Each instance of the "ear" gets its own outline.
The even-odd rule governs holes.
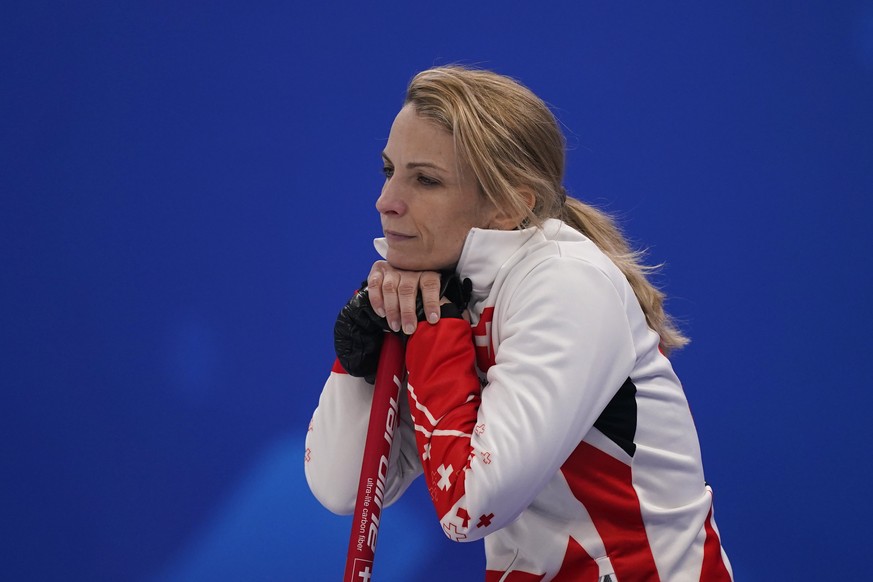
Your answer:
[[[512,230],[518,228],[527,216],[523,213],[515,212],[511,209],[507,208],[506,209],[498,208],[491,222],[491,228],[502,230]],[[528,210],[532,210],[535,204],[536,198],[535,193],[528,188],[523,188],[518,191]]]

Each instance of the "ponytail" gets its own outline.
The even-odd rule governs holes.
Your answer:
[[[672,319],[663,309],[665,294],[649,282],[647,275],[656,272],[658,267],[645,266],[642,262],[644,253],[640,251],[633,251],[611,217],[591,206],[571,197],[566,197],[562,219],[568,224],[586,236],[606,254],[627,278],[642,308],[648,324],[660,337],[660,347],[665,354],[686,345],[690,340],[681,333]]]

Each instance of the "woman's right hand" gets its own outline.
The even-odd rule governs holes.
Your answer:
[[[375,262],[367,278],[369,301],[376,314],[386,319],[390,328],[394,331],[402,331],[408,335],[414,334],[418,321],[416,313],[416,299],[420,291],[427,321],[432,324],[436,323],[440,316],[440,292],[441,282],[440,273],[436,271],[407,271],[394,268],[384,260]]]

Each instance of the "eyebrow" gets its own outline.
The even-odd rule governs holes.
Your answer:
[[[427,168],[434,169],[441,172],[448,173],[446,169],[431,162],[410,162],[406,164],[406,169]],[[386,154],[383,150],[381,156],[386,161],[391,162],[390,158]]]

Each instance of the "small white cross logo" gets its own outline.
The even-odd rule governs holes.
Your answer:
[[[451,486],[449,478],[453,471],[453,466],[450,464],[447,469],[443,464],[437,470],[440,475],[440,479],[438,483],[438,487],[443,490],[446,490]]]
[[[431,458],[430,452],[431,450],[431,443],[426,443],[423,448],[423,451],[422,460],[427,460]]]
[[[366,582],[370,580],[371,578],[371,571],[369,566],[366,566],[363,571],[359,572],[358,576],[364,581]]]

